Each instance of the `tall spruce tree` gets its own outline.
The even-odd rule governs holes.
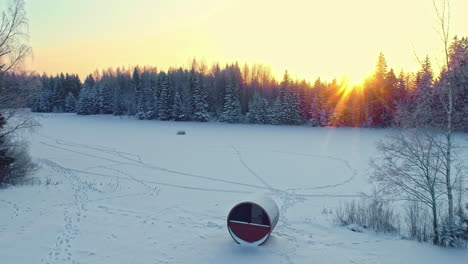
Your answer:
[[[172,110],[172,118],[177,121],[187,120],[186,119],[185,113],[184,111],[184,107],[182,99],[182,97],[179,92],[180,91],[176,91],[175,94],[174,98],[174,102]]]
[[[206,86],[202,83],[201,74],[193,72],[192,75],[192,79],[193,101],[192,99],[193,105],[193,119],[196,121],[206,122],[209,118],[208,111],[208,107],[206,90]]]
[[[416,127],[427,127],[434,124],[433,116],[434,117],[432,109],[434,105],[433,80],[433,74],[430,60],[428,55],[422,64],[420,71],[417,73],[415,81],[416,88],[415,91],[414,108],[412,122]]]
[[[91,115],[99,113],[98,94],[96,88],[96,83],[94,77],[90,74],[86,79],[82,89],[81,90],[78,98],[77,107],[77,113],[83,115]]]
[[[158,86],[160,92],[158,100],[158,116],[160,120],[167,120],[171,119],[172,109],[171,97],[170,92],[171,94],[171,88],[169,84],[168,77],[166,73],[163,72],[159,74],[160,84],[159,88]]]
[[[320,126],[321,127],[327,126],[331,115],[331,113],[329,113],[325,107],[325,104],[322,97],[318,95],[312,97],[309,110],[311,124],[316,127]]]
[[[280,99],[279,97],[275,99],[269,108],[269,112],[268,119],[270,124],[277,125],[282,124],[282,104]]]
[[[263,97],[259,94],[255,93],[252,99],[249,104],[249,111],[247,114],[247,118],[248,122],[252,123],[261,124],[267,124],[270,122],[269,117],[269,105],[268,100]]]
[[[72,92],[69,92],[66,98],[65,103],[65,112],[72,113],[76,111],[76,98],[73,94]]]
[[[239,86],[235,80],[230,80],[227,85],[226,90],[225,101],[224,105],[223,112],[220,117],[220,122],[236,123],[240,122],[242,118],[241,110],[241,106],[239,96]]]
[[[295,125],[302,124],[303,120],[300,110],[300,99],[298,91],[294,91],[291,81],[287,72],[287,70],[284,75],[283,80],[281,84],[281,89],[279,97],[280,103],[280,107],[278,115],[278,121],[280,124]]]

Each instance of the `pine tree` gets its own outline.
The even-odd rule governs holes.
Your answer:
[[[180,94],[177,90],[175,93],[174,100],[174,102],[172,110],[172,118],[177,121],[187,120],[186,119],[185,113],[183,108],[184,108],[181,95]]]
[[[89,115],[89,100],[88,89],[90,88],[84,87],[80,91],[76,105],[76,110],[77,114],[82,115]]]
[[[132,79],[133,85],[135,88],[136,104],[137,110],[136,114],[139,119],[152,119],[156,118],[157,114],[155,108],[157,104],[155,102],[155,91],[157,79],[157,74],[150,69],[145,69],[140,76],[138,72],[135,68]]]
[[[167,75],[165,73],[161,73],[159,79],[160,77],[160,83],[159,90],[160,92],[158,100],[158,116],[160,120],[167,120],[171,119],[172,107],[170,93],[170,88]]]
[[[253,123],[261,124],[265,124],[269,123],[269,105],[267,99],[266,99],[257,93],[255,93],[252,100],[250,101],[249,106],[249,111],[247,114],[247,118],[248,122]]]
[[[270,124],[277,125],[282,124],[282,104],[280,98],[276,98],[271,106],[270,105],[268,119]]]
[[[155,96],[157,88],[158,76],[156,69],[152,69],[145,77],[142,81],[142,84],[144,88],[144,94],[146,99],[145,102],[145,108],[147,112],[147,119],[155,119],[157,114],[156,109]]]
[[[37,96],[34,102],[32,107],[32,111],[37,112],[52,112],[53,110],[53,106],[54,94],[52,89],[52,85],[49,78],[47,76],[43,76],[41,79],[41,90]]]
[[[193,100],[193,119],[196,121],[206,122],[209,118],[208,111],[208,105],[207,100],[206,87],[202,82],[200,74],[196,73],[192,73],[193,77],[192,78]]]
[[[112,108],[113,114],[118,116],[126,114],[128,111],[127,107],[126,107],[124,95],[125,87],[130,82],[123,73],[117,72],[117,74],[116,79],[112,81],[114,82],[112,84],[114,88],[113,87],[112,104]]]
[[[239,87],[233,82],[235,81],[230,81],[227,86],[226,89],[225,102],[223,110],[223,112],[220,117],[220,122],[236,123],[240,122],[240,121],[242,117],[241,110],[241,106],[239,96]]]
[[[297,125],[302,123],[303,121],[300,110],[300,100],[299,93],[293,90],[292,86],[291,81],[287,72],[284,75],[283,80],[281,84],[281,88],[279,100],[280,100],[280,106],[278,120],[279,124]]]
[[[441,84],[439,88],[440,92],[439,92],[443,97],[447,97],[446,87],[450,81],[452,87],[454,100],[453,101],[453,126],[457,129],[462,129],[466,132],[468,132],[468,38],[466,37],[461,38],[455,37],[450,47],[449,60],[449,65],[450,73],[445,72],[442,76]],[[444,101],[448,99],[442,98]],[[441,109],[442,111],[446,109]]]
[[[76,111],[76,99],[72,92],[69,92],[66,98],[65,103],[65,112],[72,113]]]
[[[381,95],[381,100],[380,121],[382,127],[389,127],[393,124],[394,120],[395,112],[395,104],[396,88],[398,81],[393,70],[394,69],[390,69],[385,76],[382,94]]]
[[[96,86],[97,88],[97,109],[98,107],[97,113],[104,114],[108,114],[112,113],[112,90],[111,86],[107,83],[108,79],[105,75]]]
[[[428,126],[433,124],[433,114],[432,109],[434,105],[433,86],[433,74],[429,57],[426,58],[422,65],[421,70],[417,73],[415,82],[416,86],[415,108],[414,109],[412,121],[416,127],[421,127]]]
[[[77,107],[77,113],[83,115],[93,115],[99,113],[98,94],[96,88],[96,83],[92,75],[89,75],[86,79],[82,89],[81,90],[78,99],[76,109]]]
[[[384,114],[387,102],[386,96],[387,90],[385,86],[386,77],[388,73],[388,68],[386,60],[384,55],[381,51],[377,60],[374,73],[373,78],[366,83],[365,95],[365,102],[364,102],[366,106],[364,116],[366,121],[364,122],[366,126],[377,127],[383,127],[383,122],[382,117],[385,117],[385,114]]]
[[[136,115],[140,120],[148,119],[147,116],[147,112],[145,108],[144,99],[144,95],[142,86],[140,81],[140,77],[139,68],[135,67],[132,74],[132,86],[135,93],[135,97]]]
[[[323,127],[327,125],[329,120],[329,117],[328,112],[325,108],[324,103],[322,100],[322,98],[317,95],[311,99],[311,103],[309,109],[310,119],[312,126],[319,127],[317,126]]]

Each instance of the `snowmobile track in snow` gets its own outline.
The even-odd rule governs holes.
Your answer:
[[[353,180],[356,174],[354,174],[344,182],[332,185],[308,188],[303,188],[280,190],[274,188],[265,181],[246,164],[245,160],[242,159],[242,165],[259,180],[264,183],[265,186],[261,186],[219,179],[201,175],[192,174],[165,168],[145,163],[138,158],[138,162],[121,161],[91,154],[71,149],[53,145],[42,141],[41,144],[50,147],[94,158],[108,161],[115,164],[133,166],[161,171],[183,176],[235,185],[276,192],[281,193],[287,193],[298,190],[303,190],[322,189],[336,187],[347,183]],[[240,193],[249,193],[249,191],[231,190],[212,188],[203,188],[183,185],[151,180],[136,180],[143,183],[157,184],[170,187],[204,191]],[[336,195],[332,194],[295,194],[295,196],[300,197],[360,197],[363,195],[345,194]],[[112,177],[127,180],[135,180],[131,178],[119,176],[91,172],[69,168],[65,168],[77,173],[106,177]],[[308,154],[285,152],[288,154],[292,154],[309,156],[339,160],[343,162],[347,162],[347,161],[329,156],[324,156]],[[107,153],[125,153],[127,152],[115,151],[109,152],[107,148],[100,147],[96,148],[90,147],[94,150],[103,151]],[[83,145],[79,148],[89,148]],[[135,156],[139,156],[134,154],[126,153]],[[54,141],[59,142],[61,141],[56,139]]]
[[[347,168],[351,171],[351,176],[345,180],[336,184],[325,185],[321,186],[302,188],[288,188],[287,191],[296,191],[300,190],[304,191],[309,190],[317,190],[322,189],[335,188],[349,183],[353,181],[357,175],[357,170],[351,166],[350,162],[347,160],[327,155],[308,154],[304,153],[287,152],[283,151],[271,151],[269,152],[276,153],[280,153],[294,155],[302,156],[319,158],[333,160],[340,162]]]
[[[201,179],[217,182],[221,182],[223,183],[248,187],[259,189],[264,189],[268,190],[270,188],[261,186],[249,184],[242,183],[226,180],[219,179],[206,176],[187,173],[166,168],[144,163],[145,162],[133,162],[135,163],[130,162],[120,161],[83,152],[58,146],[55,146],[46,142],[41,142],[41,144],[53,148],[59,149],[70,152],[90,157],[108,161],[113,162],[120,165],[125,165],[138,167],[155,170],[183,176]]]
[[[150,184],[154,184],[177,188],[194,190],[203,191],[214,192],[237,193],[251,193],[247,191],[228,190],[212,188],[203,188],[181,185],[173,184],[156,181],[143,180],[139,180],[139,182],[149,183]],[[47,164],[47,166],[60,168],[60,169],[75,173],[80,174],[96,176],[110,178],[116,178],[131,181],[135,181],[135,179],[128,177],[119,176],[100,173],[91,172],[70,168],[64,167],[57,163],[53,161],[47,160],[47,162],[42,162]],[[43,158],[42,161],[45,161]]]
[[[242,156],[240,151],[234,146],[231,146],[231,147],[235,152],[239,160],[243,166],[244,167],[248,170],[251,175],[252,175],[261,182],[264,186],[273,191],[277,189],[273,187],[251,168],[244,160]]]

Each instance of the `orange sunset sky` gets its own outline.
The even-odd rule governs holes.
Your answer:
[[[81,78],[97,69],[120,66],[141,65],[155,65],[164,70],[171,66],[185,66],[193,57],[204,60],[208,63],[219,62],[262,63],[270,66],[278,77],[287,68],[292,76],[312,80],[318,77],[328,80],[346,75],[352,83],[356,83],[371,72],[380,50],[384,53],[390,65],[398,71],[402,68],[411,71],[416,70],[418,65],[415,54],[422,57],[429,53],[435,65],[443,63],[439,60],[442,44],[435,29],[437,23],[432,0],[394,0],[390,1],[374,0],[330,0],[326,1],[304,0],[275,1],[271,0],[173,0],[169,1],[151,0],[27,0],[27,8],[30,25],[30,43],[33,48],[33,57],[27,61],[27,69],[52,74],[63,72],[78,73]],[[468,36],[468,0],[451,0],[451,35]]]

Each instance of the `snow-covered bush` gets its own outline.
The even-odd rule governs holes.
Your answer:
[[[10,137],[4,136],[0,141],[0,186],[3,185],[23,183],[28,175],[33,172],[36,166],[32,161],[30,156],[28,152],[28,147],[26,143],[21,141],[13,141]]]
[[[430,242],[433,238],[432,231],[431,214],[425,206],[419,202],[411,201],[406,204],[405,208],[404,225],[405,223],[406,233],[405,238],[416,240],[420,242]]]
[[[17,118],[21,121],[14,123],[13,127],[7,127],[7,120],[11,120],[12,114],[8,115],[11,118],[5,118],[0,112],[0,185],[13,184],[20,183],[24,181],[27,175],[35,169],[35,166],[30,157],[28,151],[28,147],[26,143],[20,140],[15,140],[13,137],[18,129],[25,128],[29,126],[33,126],[33,123],[23,117],[23,119]]]
[[[399,217],[394,211],[392,205],[387,201],[371,198],[364,198],[358,201],[357,200],[347,201],[338,207],[335,212],[335,222],[341,226],[354,227],[353,230],[362,230],[355,227],[359,226],[367,230],[371,230],[376,232],[393,233],[399,233]]]

